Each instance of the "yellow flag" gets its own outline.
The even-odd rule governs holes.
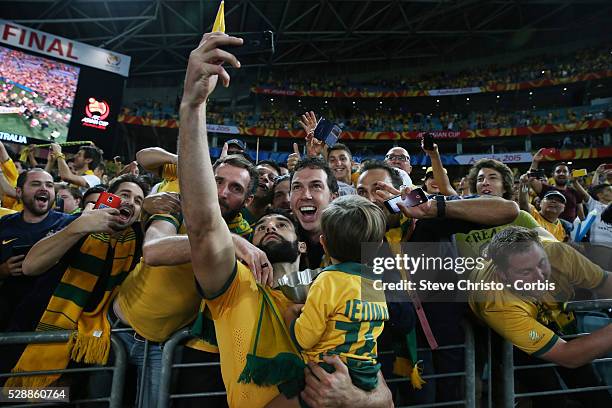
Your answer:
[[[224,1],[222,0],[219,7],[214,23],[212,28],[212,32],[220,32],[225,33],[225,28],[224,7]]]

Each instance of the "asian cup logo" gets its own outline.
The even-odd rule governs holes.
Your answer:
[[[83,126],[96,128],[97,129],[105,130],[110,123],[104,120],[109,116],[110,112],[110,108],[108,103],[106,101],[102,100],[99,101],[92,97],[90,97],[87,102],[85,109],[85,113],[86,117],[83,117],[81,120]]]
[[[121,62],[121,58],[118,56],[114,54],[110,54],[110,52],[107,56],[107,63],[110,65],[114,66],[118,66]]]

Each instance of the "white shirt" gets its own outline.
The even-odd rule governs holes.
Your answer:
[[[411,179],[408,173],[402,169],[398,168],[395,168],[399,173],[402,179],[402,185],[404,186],[411,187],[412,189],[413,184]]]
[[[98,185],[102,183],[101,182],[99,178],[97,176],[93,175],[84,175],[80,176],[82,177],[87,181],[88,185],[89,186],[84,188],[87,189]]]
[[[603,244],[612,245],[612,225],[604,223],[601,219],[601,215],[607,206],[589,196],[586,203],[588,211],[597,210],[597,216],[591,227],[590,232],[590,242]]]

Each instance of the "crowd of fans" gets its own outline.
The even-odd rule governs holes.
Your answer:
[[[538,110],[525,110],[516,112],[498,111],[492,110],[480,112],[460,113],[444,112],[437,114],[414,112],[400,108],[376,109],[368,110],[364,108],[347,115],[344,111],[327,110],[324,117],[337,123],[346,131],[426,131],[449,130],[453,131],[506,128],[561,124],[612,118],[612,110],[609,104],[602,105]],[[294,114],[286,109],[278,108],[270,108],[257,114],[242,110],[231,112],[218,108],[209,113],[209,123],[247,127],[256,127],[270,129],[296,130],[300,128]],[[139,115],[152,119],[179,119],[176,115],[168,114],[169,108],[164,111],[160,103],[153,103],[153,108],[159,110],[148,110],[142,107],[124,108],[124,113],[128,115]]]
[[[33,98],[41,97],[46,105],[52,106],[59,110],[71,110],[76,92],[79,70],[75,67],[43,58],[27,54],[20,51],[0,47],[0,75],[5,82],[10,81],[14,84],[29,88]]]
[[[424,91],[438,89],[450,89],[472,87],[480,87],[497,84],[503,84],[546,79],[565,78],[579,74],[597,72],[612,69],[612,54],[607,46],[602,48],[581,50],[565,57],[544,58],[540,57],[511,65],[492,65],[479,68],[471,68],[467,71],[459,72],[440,72],[425,74],[420,76],[388,78],[370,81],[356,82],[346,79],[298,78],[290,78],[283,80],[276,78],[271,78],[258,84],[258,86],[276,89],[302,91],[333,91],[344,92],[367,91]]]
[[[539,368],[532,375],[518,369],[515,379],[527,392],[603,385],[591,361],[612,352],[612,324],[569,341],[560,337],[577,333],[577,316],[561,307],[581,289],[594,298],[612,298],[611,256],[612,242],[612,165],[606,164],[574,173],[567,163],[555,163],[551,175],[539,171],[547,156],[545,148],[535,153],[529,170],[521,176],[499,161],[484,158],[465,170],[465,177],[453,183],[443,166],[437,146],[423,139],[422,148],[432,164],[421,181],[411,178],[410,152],[401,147],[390,147],[384,161],[368,160],[355,164],[350,148],[341,143],[328,146],[314,137],[318,117],[311,111],[297,119],[307,136],[304,156],[297,142],[286,163],[268,161],[252,162],[245,143],[238,138],[226,142],[219,158],[210,157],[204,106],[216,83],[216,72],[227,85],[217,59],[238,65],[229,55],[208,52],[236,41],[216,33],[206,35],[198,49],[191,54],[182,101],[178,155],[154,146],[140,151],[129,165],[101,166],[103,152],[95,146],[83,146],[70,158],[57,143],[50,146],[44,164],[32,145],[25,163],[14,160],[0,143],[0,241],[0,332],[72,330],[71,341],[48,347],[31,344],[0,348],[0,373],[48,370],[108,364],[111,328],[129,329],[117,334],[135,368],[141,406],[152,407],[158,399],[164,343],[182,328],[189,327],[195,338],[184,347],[180,360],[185,364],[220,361],[220,369],[209,363],[176,380],[176,392],[226,391],[228,406],[384,406],[462,401],[462,381],[454,373],[465,371],[464,351],[450,346],[466,342],[462,319],[472,319],[516,346],[516,360],[536,365],[542,359],[561,366]],[[461,299],[453,290],[443,302],[428,301],[427,293],[375,289],[373,281],[397,285],[405,280],[406,267],[397,266],[378,276],[362,263],[362,242],[394,259],[406,254],[400,244],[427,244],[434,257],[482,258],[482,267],[459,271],[438,267],[425,273],[450,282],[463,275],[473,282],[503,283],[501,291],[471,290]],[[70,386],[74,396],[96,397],[106,382],[97,372],[89,383],[82,375],[14,376],[3,380],[5,387],[43,387],[58,383]],[[612,396],[598,388],[585,392],[531,397],[533,407],[566,406],[569,400],[584,407],[610,407]],[[286,282],[314,274],[307,296]],[[384,204],[390,199],[411,197],[422,190],[417,203]],[[187,398],[176,401],[177,406],[203,405]],[[533,285],[534,289],[512,289],[517,282]],[[212,399],[207,406],[225,406],[225,401]],[[486,369],[480,364],[475,381],[481,380]],[[475,349],[483,361],[485,346]],[[386,384],[391,377],[407,379]],[[493,344],[492,359],[500,356]]]

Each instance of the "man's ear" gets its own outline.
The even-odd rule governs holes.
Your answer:
[[[15,192],[16,190],[17,202],[21,203],[22,201],[22,195],[23,191],[22,188],[18,187],[16,187]]]
[[[254,198],[254,196],[255,195],[251,194],[245,199],[243,206],[244,207],[245,207],[249,206],[252,202]]]
[[[299,241],[298,242],[298,251],[301,255],[302,254],[306,253],[307,249],[307,246],[305,242]]]

